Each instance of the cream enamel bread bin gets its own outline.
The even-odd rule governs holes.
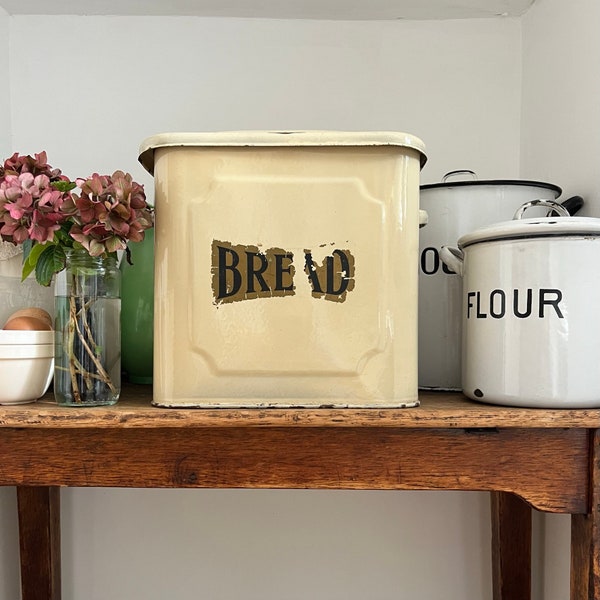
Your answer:
[[[600,304],[600,219],[570,216],[555,202],[539,201],[528,203],[517,212],[514,220],[485,227],[463,236],[458,241],[458,249],[442,248],[442,258],[449,267],[463,276],[462,339],[463,358],[462,389],[469,398],[489,403],[528,407],[565,408],[583,408],[600,407],[600,369],[598,365],[600,354],[600,319],[598,311]],[[532,205],[548,206],[565,217],[522,218],[524,210]]]
[[[161,406],[236,406],[323,406],[398,407],[418,404],[417,377],[417,322],[418,230],[424,216],[419,211],[419,176],[425,159],[423,142],[411,135],[393,132],[243,132],[159,134],[142,142],[139,161],[154,175],[156,195],[154,369],[154,404]]]

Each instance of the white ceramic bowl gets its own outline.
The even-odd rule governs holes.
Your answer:
[[[54,331],[43,331],[21,330],[8,330],[0,329],[0,346],[9,345],[48,345],[54,343]]]
[[[47,390],[53,377],[54,365],[54,344],[0,344],[0,405],[21,404],[33,402],[43,395]]]

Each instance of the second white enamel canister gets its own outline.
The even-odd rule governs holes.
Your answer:
[[[420,169],[425,160],[423,143],[416,137],[398,132],[276,132],[164,133],[143,142],[139,159],[154,176],[156,193],[154,372],[154,403],[161,406],[404,406],[417,404],[417,312],[418,250]]]
[[[562,190],[554,184],[535,181],[499,179],[493,180],[478,180],[471,170],[447,172],[440,183],[422,185],[420,191],[420,205],[429,215],[428,225],[420,231],[419,290],[419,387],[423,389],[446,390],[459,390],[461,385],[461,280],[440,259],[439,252],[442,245],[455,244],[459,237],[480,227],[511,219],[516,210],[525,202],[536,199],[554,200],[560,196]],[[547,211],[540,211],[540,217]]]
[[[462,389],[468,397],[482,402],[526,407],[581,408],[600,407],[600,316],[600,219],[580,217],[521,218],[522,209],[515,220],[484,227],[463,236],[458,241],[458,249],[442,248],[443,261],[463,277],[462,308]]]

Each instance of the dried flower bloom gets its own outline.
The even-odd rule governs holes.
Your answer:
[[[17,244],[24,244],[26,258],[23,269],[24,278],[34,269],[39,282],[48,285],[53,275],[65,267],[65,248],[85,248],[91,256],[105,256],[120,250],[127,250],[127,241],[142,241],[145,230],[153,226],[153,210],[146,202],[143,186],[133,181],[131,175],[117,170],[111,176],[95,174],[86,179],[77,179],[74,184],[58,170],[48,165],[46,153],[42,152],[33,157],[14,154],[0,166],[0,239]],[[72,191],[77,186],[79,191]]]
[[[3,166],[0,170],[0,179],[5,173],[10,174],[30,173],[36,176],[41,174],[46,175],[51,181],[68,180],[61,173],[60,169],[53,169],[47,162],[47,156],[45,151],[44,151],[32,157],[29,155],[20,155],[17,153],[13,154],[10,158],[6,159]]]
[[[29,171],[16,175],[10,175],[7,169],[0,183],[0,235],[3,240],[19,244],[29,239],[42,243],[54,240],[54,232],[60,229],[60,224],[67,218],[61,211],[61,207],[64,201],[64,194],[52,187],[48,176],[44,174],[34,175]]]
[[[74,224],[70,231],[71,237],[84,246],[92,257],[125,249],[128,241],[141,241],[144,237],[144,231],[153,225],[151,209],[147,206],[142,186],[132,180],[131,175],[117,170],[112,176],[102,176],[96,173],[87,179],[78,179],[76,183],[82,193],[73,193],[74,208],[70,208]]]

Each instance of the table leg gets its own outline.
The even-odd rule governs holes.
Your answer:
[[[22,600],[61,600],[60,535],[60,492],[58,487],[31,487],[17,486],[19,524]]]
[[[532,510],[530,506],[520,498],[510,493],[504,492],[491,492],[492,531],[493,595],[493,600],[531,600],[531,566]]]
[[[573,515],[571,522],[571,600],[600,600],[600,429],[593,432],[590,483],[590,513],[585,515]]]

